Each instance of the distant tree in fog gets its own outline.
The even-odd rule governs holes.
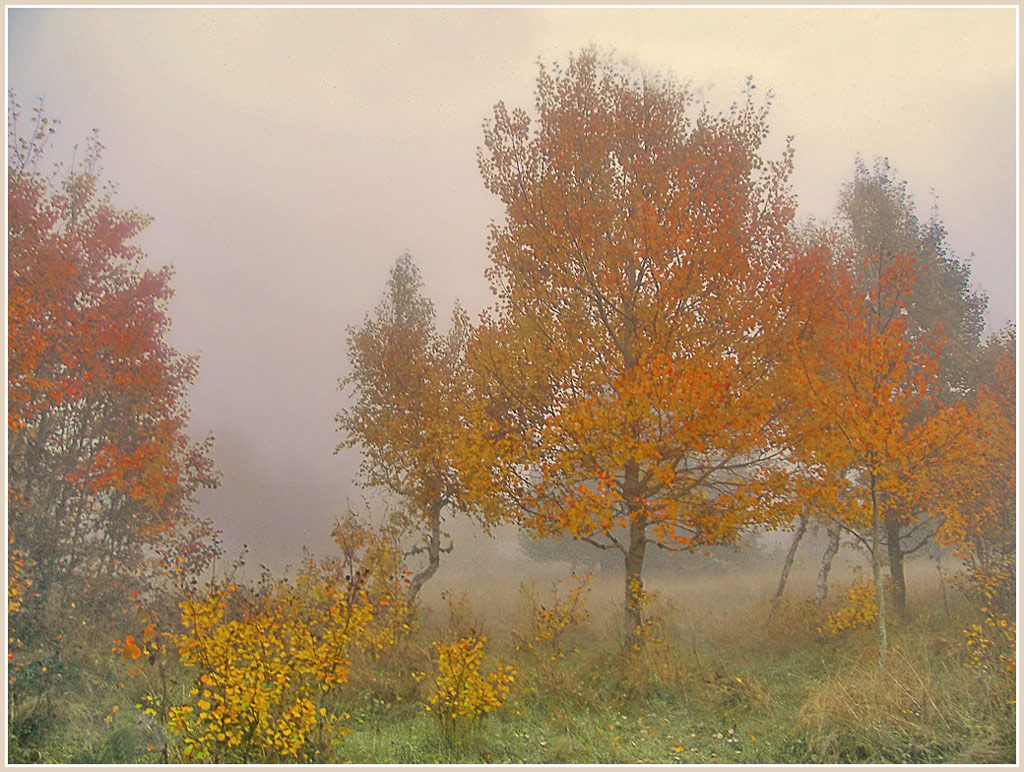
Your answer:
[[[436,331],[433,303],[422,295],[422,278],[409,253],[395,260],[385,295],[372,316],[348,331],[348,353],[351,372],[340,381],[339,388],[351,392],[355,403],[337,415],[338,429],[346,436],[337,448],[358,447],[363,453],[359,476],[364,485],[381,486],[401,497],[401,509],[391,516],[400,533],[418,535],[419,541],[408,552],[427,555],[426,566],[411,578],[411,597],[415,597],[423,584],[437,572],[441,555],[453,547],[441,529],[445,511],[469,513],[450,453],[464,421],[460,410],[466,390],[465,353],[469,322],[460,307],[454,310],[451,329],[445,336]]]

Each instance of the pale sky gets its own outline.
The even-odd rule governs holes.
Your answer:
[[[70,148],[96,127],[105,146],[102,174],[118,184],[118,204],[154,215],[155,222],[140,239],[153,266],[174,265],[171,343],[184,353],[201,353],[200,373],[191,394],[193,435],[216,434],[214,457],[224,475],[222,488],[203,496],[201,510],[223,529],[229,552],[248,542],[253,562],[295,563],[303,543],[321,553],[335,515],[360,494],[353,484],[358,454],[336,455],[335,415],[345,402],[335,383],[347,372],[345,332],[376,306],[394,260],[404,249],[412,252],[443,325],[457,297],[473,316],[492,301],[485,277],[487,224],[503,212],[480,180],[475,154],[495,102],[532,109],[537,58],[551,64],[588,45],[611,46],[644,67],[688,81],[721,110],[740,97],[746,75],[773,94],[771,148],[794,134],[798,218],[832,216],[841,185],[852,177],[855,157],[887,156],[926,220],[936,199],[954,252],[971,260],[973,280],[989,297],[989,329],[1016,321],[1017,109],[1016,9],[346,9],[9,9],[7,83],[27,109],[41,96],[49,115],[62,121],[55,157],[70,159]]]

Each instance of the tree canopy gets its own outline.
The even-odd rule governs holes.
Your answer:
[[[571,58],[566,70],[541,68],[537,83],[537,117],[497,104],[479,160],[486,186],[505,203],[505,222],[491,226],[489,276],[498,301],[473,332],[467,357],[473,374],[473,411],[460,469],[476,501],[541,533],[568,532],[597,546],[619,550],[626,561],[626,606],[639,583],[647,544],[679,549],[734,539],[744,525],[781,516],[769,509],[771,468],[758,463],[774,455],[779,397],[772,384],[775,355],[797,329],[791,272],[796,261],[788,230],[794,207],[787,185],[792,151],[771,162],[759,153],[767,128],[767,101],[759,104],[749,83],[744,103],[727,114],[715,114],[672,80],[641,76],[590,50]]]
[[[198,443],[189,438],[186,393],[196,374],[196,358],[183,356],[166,342],[171,269],[154,271],[142,268],[143,253],[132,241],[150,221],[144,214],[118,208],[108,196],[101,196],[96,176],[83,166],[62,177],[38,171],[49,138],[41,106],[29,137],[12,136],[8,179],[8,493],[11,548],[18,553],[21,580],[32,588],[21,605],[20,630],[37,634],[66,623],[67,607],[101,613],[131,593],[151,589],[171,565],[197,576],[217,552],[213,527],[193,513],[196,489],[216,483],[207,440]]]
[[[412,552],[427,552],[428,565],[411,579],[413,597],[438,568],[441,552],[452,548],[442,544],[441,522],[444,509],[466,511],[461,486],[451,456],[461,424],[461,412],[466,380],[464,361],[468,321],[459,307],[454,310],[450,332],[442,336],[436,329],[433,304],[422,295],[422,278],[410,255],[404,254],[395,261],[385,295],[372,318],[349,330],[348,344],[351,372],[340,383],[341,389],[353,389],[355,404],[337,415],[338,429],[346,434],[338,448],[361,446],[363,454],[360,471],[363,484],[384,487],[401,498],[401,511],[393,524],[403,534],[422,532],[423,544],[412,547]]]

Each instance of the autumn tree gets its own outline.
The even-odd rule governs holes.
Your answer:
[[[977,605],[980,618],[965,629],[966,644],[971,653],[968,663],[996,680],[989,687],[1008,705],[1014,705],[1016,692],[1016,629],[1017,583],[1016,560],[1017,511],[1016,468],[1017,461],[1016,422],[1016,330],[1010,327],[989,338],[981,353],[982,377],[970,406],[976,420],[974,452],[964,459],[954,474],[943,474],[941,481],[948,497],[958,503],[944,520],[938,535],[940,543],[952,547],[964,563],[965,570],[958,578],[959,585]]]
[[[977,422],[975,451],[954,475],[947,475],[938,483],[947,486],[948,495],[957,499],[959,505],[943,523],[939,536],[940,542],[955,547],[971,572],[992,573],[1015,564],[1016,528],[1016,330],[1010,327],[990,337],[981,350],[982,376],[970,405]]]
[[[972,454],[973,421],[962,402],[948,407],[939,401],[938,372],[942,338],[938,332],[916,340],[908,334],[907,305],[918,276],[913,257],[887,254],[869,257],[857,271],[836,269],[834,294],[828,304],[829,323],[822,319],[795,350],[791,374],[804,387],[806,408],[798,419],[805,422],[792,447],[793,457],[800,465],[800,474],[794,476],[802,499],[829,513],[866,547],[871,555],[879,638],[879,660],[884,666],[888,650],[888,632],[882,568],[882,554],[887,512],[897,508],[907,512],[930,511],[941,517],[955,511],[956,502],[941,486],[941,480]]]
[[[422,295],[422,278],[410,255],[404,254],[395,261],[384,297],[372,317],[348,331],[350,374],[340,381],[340,389],[352,389],[355,404],[337,414],[338,429],[346,435],[337,448],[360,447],[364,453],[359,472],[364,485],[382,487],[399,496],[403,507],[397,518],[400,532],[421,533],[422,541],[411,548],[413,554],[426,553],[426,566],[411,578],[411,599],[438,570],[441,555],[453,547],[441,529],[445,512],[468,512],[450,454],[460,428],[459,408],[466,388],[464,361],[468,321],[460,307],[454,310],[450,332],[442,334],[436,330],[433,303]]]
[[[13,100],[8,173],[8,497],[11,546],[22,562],[19,578],[26,583],[16,627],[27,646],[29,636],[51,641],[80,617],[96,622],[130,604],[128,598],[156,587],[169,564],[199,572],[217,552],[211,524],[195,516],[193,495],[200,486],[215,484],[207,440],[197,443],[189,438],[186,393],[196,374],[196,359],[180,354],[166,342],[171,271],[144,269],[142,250],[132,241],[150,221],[144,214],[119,208],[101,192],[94,172],[100,146],[90,145],[86,164],[67,173],[42,171],[52,126],[38,106],[28,133],[18,134],[19,107]]]
[[[844,285],[838,275],[845,275],[840,266],[845,262],[836,256],[840,251],[837,247],[837,229],[832,225],[811,220],[794,228],[793,237],[804,244],[806,249],[816,256],[816,261],[807,264],[799,281],[806,285],[803,300],[807,313],[802,315],[801,329],[797,337],[797,345],[804,345],[809,335],[830,334],[834,326],[835,294]],[[833,560],[839,549],[842,536],[842,523],[826,508],[821,508],[814,499],[800,498],[793,539],[787,552],[778,584],[770,605],[770,619],[777,612],[797,550],[809,527],[815,531],[824,525],[827,535],[827,543],[818,572],[815,602],[819,607],[826,603],[828,591],[828,580]],[[786,422],[790,429],[789,442],[799,442],[799,434],[806,429],[808,416],[812,411],[805,394],[799,385],[792,389],[794,372],[790,368],[782,382],[790,386]],[[799,479],[802,468],[798,462],[792,468],[794,480]],[[792,464],[795,458],[791,455],[786,459]]]
[[[793,205],[787,186],[792,151],[771,162],[759,153],[767,128],[767,103],[757,104],[750,84],[743,104],[727,114],[714,114],[674,81],[638,74],[592,51],[583,51],[565,69],[540,67],[536,95],[536,120],[499,102],[485,128],[480,164],[486,187],[505,203],[505,221],[491,227],[489,279],[498,302],[474,331],[467,357],[473,374],[471,419],[460,450],[460,468],[470,497],[489,513],[514,519],[541,536],[566,532],[597,547],[619,551],[625,563],[626,636],[634,640],[641,623],[642,573],[648,545],[683,550],[734,539],[745,525],[790,517],[784,508],[770,511],[775,470],[759,463],[775,455],[774,420],[779,407],[771,385],[777,346],[791,334],[784,277]]]
[[[878,266],[896,256],[913,256],[917,276],[912,291],[902,301],[906,335],[915,342],[940,330],[944,340],[938,355],[933,410],[972,396],[980,375],[978,364],[987,298],[970,288],[970,267],[947,247],[945,228],[934,212],[928,222],[921,221],[906,182],[898,180],[887,159],[879,158],[870,169],[858,158],[854,177],[842,190],[838,214],[847,259],[853,266],[863,266],[865,260],[878,256],[871,264]],[[927,512],[905,510],[894,505],[885,511],[884,536],[896,610],[902,615],[906,609],[905,557],[932,542],[942,518],[929,517]],[[880,278],[877,273],[861,272],[861,290],[868,293]],[[913,422],[927,417],[922,414],[908,418]]]

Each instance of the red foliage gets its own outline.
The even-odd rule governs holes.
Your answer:
[[[78,170],[63,180],[43,177],[13,151],[8,172],[8,423],[10,522],[35,573],[41,573],[40,594],[56,582],[67,588],[72,578],[123,570],[140,578],[149,549],[198,538],[208,561],[210,529],[197,522],[190,509],[196,488],[215,482],[207,442],[198,445],[189,440],[186,393],[196,374],[196,359],[180,355],[167,341],[171,269],[145,270],[140,266],[144,253],[132,240],[149,224],[149,216],[115,207],[109,197],[100,197],[95,176]],[[30,156],[41,156],[42,145],[24,142]]]

